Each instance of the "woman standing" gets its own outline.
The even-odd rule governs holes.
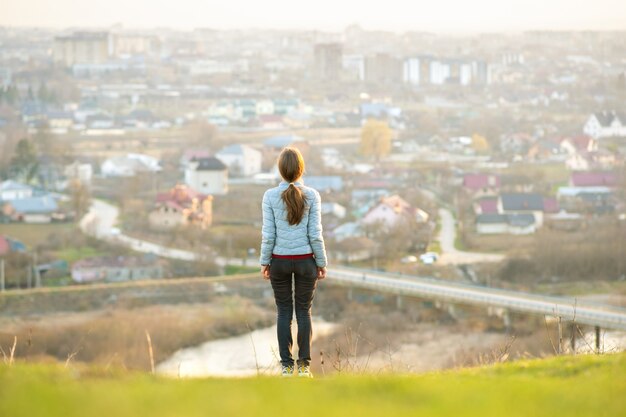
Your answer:
[[[293,343],[291,329],[295,297],[295,310],[298,329],[297,335],[298,353],[297,367],[299,376],[311,377],[310,366],[310,354],[312,333],[311,318],[311,308],[317,281],[326,277],[326,268],[327,262],[321,222],[321,201],[319,193],[314,189],[303,185],[302,178],[305,167],[304,159],[298,149],[287,147],[282,150],[278,158],[278,168],[283,180],[277,186],[266,191],[262,201],[263,218],[261,251],[260,256],[261,269],[264,279],[271,281],[277,308],[277,335],[283,376],[292,376],[294,371],[294,360],[291,352]]]

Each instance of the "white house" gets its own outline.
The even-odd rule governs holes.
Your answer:
[[[93,168],[91,164],[87,163],[81,163],[76,161],[71,164],[64,167],[64,175],[69,178],[79,180],[83,184],[91,184],[93,173]]]
[[[242,176],[247,177],[252,176],[261,172],[262,162],[262,153],[259,151],[247,145],[237,144],[233,144],[224,148],[215,154],[215,157],[225,164],[228,168],[229,173],[233,176]]]
[[[214,157],[205,158],[192,159],[188,164],[185,170],[185,184],[195,191],[208,195],[224,195],[228,193],[228,171],[226,165],[221,161]]]
[[[428,221],[428,214],[421,209],[412,207],[409,203],[397,195],[381,198],[380,203],[369,210],[360,221],[363,225],[371,225],[380,222],[387,228],[398,225],[402,221],[410,220],[412,217],[419,223],[424,223]]]
[[[275,114],[275,106],[273,101],[271,100],[260,100],[255,103],[256,114],[259,115],[271,115]]]
[[[500,214],[495,213],[491,214],[481,214],[476,217],[476,229],[479,234],[514,234],[518,235],[525,234],[531,234],[535,232],[537,228],[533,214]]]
[[[33,193],[33,189],[31,186],[24,184],[11,180],[6,180],[0,184],[0,201],[10,201],[18,199],[22,199],[32,197]]]
[[[614,137],[626,137],[626,116],[615,111],[604,111],[590,115],[582,130],[587,134],[595,138]]]
[[[137,154],[129,154],[126,156],[119,156],[106,159],[101,166],[101,174],[105,177],[131,177],[142,172],[158,172],[162,170],[157,159],[147,155]]]

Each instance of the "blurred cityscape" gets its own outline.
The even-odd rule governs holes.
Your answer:
[[[119,25],[104,29],[0,28],[0,291],[235,274],[258,271],[262,194],[281,180],[274,163],[283,146],[299,147],[307,163],[304,183],[321,192],[324,234],[331,268],[339,265],[553,295],[569,295],[618,306],[626,306],[626,33],[537,31],[467,35],[374,31],[353,24],[341,32],[271,30],[155,29],[132,30]],[[342,321],[346,302],[396,310],[400,304],[367,291],[343,297],[339,288],[327,289],[317,302],[329,321]],[[397,319],[406,326],[450,319],[469,322],[479,332],[510,325],[472,311],[465,316],[417,303],[414,312]],[[475,337],[463,354],[432,359],[438,368],[473,360],[471,355],[503,341],[502,337]],[[214,294],[259,294],[261,308],[271,308],[271,293],[261,280],[253,285],[221,284],[211,288]],[[525,323],[527,339],[517,350],[538,355],[547,350],[542,323]],[[89,309],[92,302],[32,307],[41,311]],[[5,314],[19,313],[24,305],[5,304]],[[372,308],[372,332],[384,326]],[[257,325],[272,323],[266,310]],[[189,338],[197,343],[209,337],[204,333]],[[9,332],[0,332],[0,342],[9,342]],[[45,348],[40,353],[63,356]],[[357,324],[356,316],[343,323]],[[253,307],[240,300],[243,310]]]

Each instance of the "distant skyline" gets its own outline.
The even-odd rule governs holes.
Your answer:
[[[221,3],[186,0],[167,1],[157,0],[109,0],[105,1],[85,0],[3,0],[0,26],[36,26],[57,28],[76,27],[108,27],[116,23],[131,28],[171,27],[177,29],[191,29],[199,27],[222,29],[264,28],[271,29],[312,29],[339,31],[352,24],[358,24],[366,29],[375,30],[406,31],[410,30],[451,33],[482,32],[512,32],[528,30],[626,30],[626,0],[475,0],[471,1],[449,0],[434,0],[430,2],[408,2],[404,0],[391,0],[366,3],[347,0],[316,0],[309,3],[290,0],[267,0],[263,2],[244,0],[228,0]]]

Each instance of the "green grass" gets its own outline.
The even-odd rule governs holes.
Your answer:
[[[429,252],[435,252],[439,254],[441,254],[441,246],[439,241],[434,240],[430,242],[426,251]]]
[[[236,379],[211,378],[179,380],[120,370],[71,365],[67,370],[61,365],[50,365],[18,363],[11,366],[0,365],[0,415],[14,417],[29,416],[96,417],[179,416],[184,417],[207,416],[277,416],[281,415],[342,417],[417,416],[616,416],[626,415],[626,354],[617,355],[562,357],[554,359],[529,361],[457,371],[419,375],[344,375],[306,380],[259,377]]]
[[[226,265],[224,269],[224,274],[227,275],[232,275],[250,273],[260,271],[260,267],[246,266]]]
[[[57,259],[64,260],[71,264],[81,259],[89,257],[101,256],[105,254],[103,252],[91,247],[71,247],[73,248],[68,248],[54,252],[54,255]]]
[[[31,248],[47,241],[50,234],[57,233],[62,233],[74,230],[77,226],[73,223],[34,224],[15,223],[13,224],[0,224],[0,235],[7,235],[22,242]]]

